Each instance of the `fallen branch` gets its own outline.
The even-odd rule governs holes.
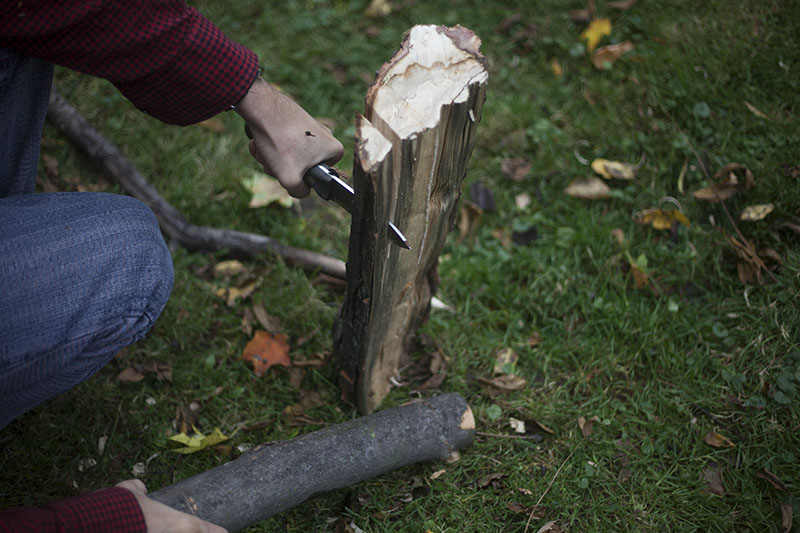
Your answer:
[[[192,224],[174,207],[166,201],[114,144],[88,123],[75,108],[68,104],[54,86],[51,93],[47,118],[67,137],[89,155],[106,175],[120,185],[127,193],[148,205],[156,215],[162,230],[169,238],[187,249],[214,251],[225,249],[237,255],[253,256],[268,251],[278,254],[289,262],[310,270],[316,270],[339,279],[346,279],[345,266],[343,261],[320,253],[281,244],[271,237],[232,230]]]
[[[195,515],[232,531],[239,530],[301,503],[318,494],[351,485],[400,467],[417,462],[446,459],[454,450],[470,445],[474,431],[474,418],[465,400],[457,394],[446,394],[423,400],[419,400],[326,428],[292,440],[264,444],[235,460],[152,493],[150,497],[174,508]]]

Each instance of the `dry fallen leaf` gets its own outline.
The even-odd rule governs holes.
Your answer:
[[[518,355],[509,347],[498,352],[493,370],[493,375],[498,376],[504,374],[512,374],[516,363],[518,359]]]
[[[377,18],[386,16],[390,14],[393,8],[391,4],[388,0],[372,0],[366,10],[365,15],[369,18]]]
[[[288,208],[292,206],[295,200],[291,197],[286,189],[281,185],[279,181],[259,171],[253,171],[251,178],[242,179],[242,183],[246,190],[251,193],[252,196],[248,207],[255,208],[267,206],[273,203],[277,203],[282,206]]]
[[[530,159],[523,156],[504,159],[501,163],[501,169],[502,173],[514,181],[519,182],[523,181],[529,174],[532,168],[532,163]]]
[[[116,380],[120,382],[125,382],[130,383],[142,381],[146,377],[141,373],[130,366],[121,371],[117,376]]]
[[[705,435],[704,441],[711,446],[718,448],[725,448],[734,447],[735,445],[731,440],[717,432],[713,431]]]
[[[760,118],[768,119],[767,115],[763,112],[747,101],[744,101],[744,104],[748,110],[756,116]]]
[[[509,417],[509,423],[512,429],[517,433],[522,434],[526,434],[526,426],[524,421],[517,419],[513,417]]]
[[[725,493],[721,471],[717,468],[706,468],[703,472],[703,479],[706,483],[705,491],[721,496]]]
[[[623,10],[627,10],[631,8],[639,0],[615,0],[617,1],[607,2],[606,6],[613,9]]]
[[[269,332],[262,330],[257,330],[242,352],[241,359],[247,361],[252,361],[255,375],[261,377],[270,366],[279,365],[288,367],[291,363],[289,356],[289,347],[286,335],[278,334],[274,336]]]
[[[596,415],[587,420],[584,416],[580,416],[578,420],[578,424],[583,436],[588,437],[592,434],[593,430],[593,426],[594,422],[600,421],[599,417]]]
[[[593,52],[597,45],[603,37],[611,34],[611,21],[607,18],[602,18],[598,19],[592,20],[588,28],[579,36],[587,42],[586,46],[589,53]]]
[[[612,229],[611,234],[612,237],[619,245],[624,246],[625,242],[624,231],[620,228],[614,228],[616,229]]]
[[[282,332],[283,328],[282,323],[280,319],[268,313],[262,305],[255,304],[252,309],[255,316],[264,329],[274,334]]]
[[[604,46],[597,49],[592,56],[592,62],[595,67],[600,70],[606,69],[612,63],[618,59],[624,54],[634,49],[633,41],[627,40],[621,43]]]
[[[189,454],[198,452],[224,441],[230,439],[222,433],[220,429],[215,427],[211,434],[207,436],[199,432],[193,427],[195,433],[190,436],[185,433],[181,433],[168,438],[168,439],[185,445],[183,448],[179,448],[172,450],[182,454]]]
[[[563,69],[560,63],[557,58],[551,58],[551,69],[554,76],[558,79],[562,78],[563,73]]]
[[[675,223],[680,223],[687,227],[692,226],[687,217],[678,209],[669,210],[669,211],[659,208],[654,207],[640,212],[635,215],[634,219],[636,223],[650,225],[655,229],[662,230],[670,230]]]
[[[536,533],[562,533],[563,530],[560,527],[554,520],[543,525]]]
[[[630,270],[634,278],[635,286],[638,289],[643,289],[649,287],[649,278],[648,273],[635,263],[631,261],[630,266]]]
[[[197,125],[205,129],[212,131],[216,133],[222,133],[226,131],[225,127],[221,120],[215,117],[213,117],[206,120],[199,122]]]
[[[772,212],[775,204],[769,203],[767,204],[762,204],[749,206],[744,209],[739,218],[743,221],[758,221],[764,219],[768,214]]]
[[[216,264],[213,271],[215,277],[232,277],[242,273],[245,269],[245,267],[239,260],[225,260],[227,261],[222,261]]]
[[[469,201],[463,201],[460,210],[460,218],[458,226],[459,232],[458,243],[466,241],[470,245],[474,240],[482,217],[483,211],[480,207]]]
[[[601,179],[593,177],[587,178],[580,177],[573,180],[566,188],[564,192],[571,197],[590,200],[594,200],[608,198],[610,190],[608,186]]]
[[[767,481],[774,487],[779,490],[786,491],[788,490],[786,486],[779,477],[765,468],[764,468],[756,473],[756,476]]]
[[[781,513],[782,517],[781,526],[781,533],[791,533],[793,525],[793,508],[791,504],[785,503],[781,505]]]
[[[736,163],[729,163],[720,168],[716,173],[714,177],[717,181],[711,185],[693,192],[693,195],[697,200],[715,202],[723,201],[732,197],[738,192],[752,188],[755,184],[754,177],[751,171],[743,165]]]
[[[636,173],[638,169],[636,165],[603,159],[595,159],[591,164],[591,168],[605,179],[609,179],[632,180],[636,178]]]
[[[259,284],[259,280],[253,280],[240,287],[223,288],[217,289],[215,293],[218,297],[225,298],[227,306],[232,307],[236,304],[236,301],[240,299],[245,299],[252,295]]]

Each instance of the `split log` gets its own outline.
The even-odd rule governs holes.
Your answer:
[[[356,193],[347,264],[347,294],[334,327],[334,348],[338,363],[338,380],[345,398],[365,414],[373,411],[390,389],[390,380],[412,347],[413,336],[427,317],[438,280],[437,271],[438,258],[457,214],[457,205],[481,114],[488,76],[479,50],[480,40],[469,30],[461,27],[415,26],[406,34],[400,50],[382,67],[367,94],[365,116],[358,117],[353,177]],[[390,244],[384,229],[391,219],[409,239],[411,252]]]
[[[446,459],[453,451],[470,445],[474,431],[474,417],[465,400],[457,394],[447,394],[424,400],[418,400],[315,432],[292,440],[264,444],[233,461],[151,493],[149,497],[172,507],[234,531],[253,525],[259,521],[299,504],[316,495],[353,484],[412,463]]]
[[[339,279],[345,279],[345,265],[343,261],[323,254],[282,244],[268,236],[206,226],[200,226],[189,223],[179,210],[166,201],[114,144],[93,127],[76,109],[67,102],[54,86],[51,91],[47,119],[53,124],[68,138],[87,154],[106,176],[119,185],[129,194],[148,205],[157,217],[160,227],[169,239],[190,250],[218,251],[227,250],[236,255],[252,256],[265,252],[277,253],[289,262],[310,270],[316,270]]]

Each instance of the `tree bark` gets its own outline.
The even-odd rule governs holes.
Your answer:
[[[334,328],[334,348],[339,366],[338,379],[345,398],[364,413],[373,412],[390,389],[390,379],[411,349],[414,334],[427,317],[438,280],[437,263],[447,235],[455,221],[459,196],[474,143],[485,95],[487,73],[479,50],[480,41],[471,31],[461,27],[416,26],[406,34],[401,48],[381,70],[367,94],[365,116],[358,117],[353,177],[356,194],[347,265],[347,294]],[[383,230],[391,219],[407,237],[412,248],[409,252],[391,244]]]
[[[66,136],[84,151],[98,165],[105,175],[121,186],[127,193],[148,205],[157,217],[161,228],[168,238],[188,249],[213,251],[227,250],[236,255],[252,256],[268,251],[282,256],[289,262],[310,270],[317,270],[340,279],[345,279],[345,265],[343,261],[320,253],[284,245],[268,236],[206,226],[199,226],[188,222],[181,212],[166,201],[114,144],[89,124],[76,109],[67,103],[54,86],[50,98],[47,118]]]
[[[453,451],[467,446],[471,443],[474,431],[474,418],[465,400],[456,394],[447,394],[424,400],[419,400],[324,429],[292,440],[264,444],[235,460],[151,493],[150,497],[174,508],[219,525],[231,531],[236,531],[299,504],[320,493],[344,487],[412,463],[445,459]]]

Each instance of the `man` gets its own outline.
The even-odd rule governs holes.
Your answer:
[[[153,324],[169,298],[173,279],[171,259],[151,210],[133,198],[101,193],[34,193],[38,154],[54,63],[110,80],[136,107],[164,122],[181,125],[191,124],[233,108],[254,131],[249,151],[294,197],[304,197],[309,191],[302,178],[307,169],[321,162],[335,163],[344,149],[325,127],[259,77],[257,55],[224,36],[220,30],[181,0],[143,0],[137,3],[108,0],[15,0],[0,3],[0,429],[24,412],[85,380],[109,361],[123,347],[141,338]],[[217,527],[147,499],[145,485],[134,479],[114,487],[37,509],[0,511],[0,531],[74,528],[78,530],[147,531],[220,531]]]

